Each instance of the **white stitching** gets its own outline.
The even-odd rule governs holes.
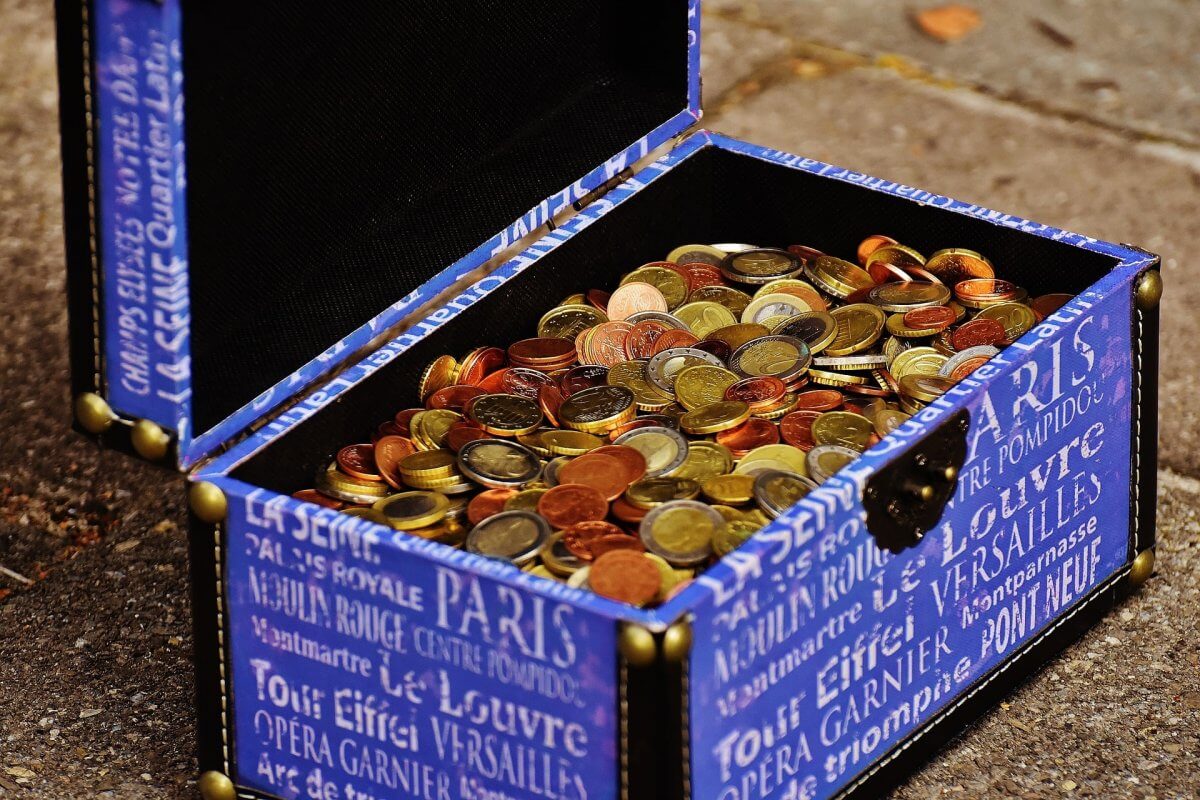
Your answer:
[[[221,724],[223,763],[224,773],[232,779],[230,763],[231,763],[230,746],[231,733],[228,715],[228,683],[225,669],[226,659],[225,639],[224,635],[225,621],[223,598],[223,566],[221,545],[222,523],[214,525],[214,568],[216,588],[216,610],[218,653],[219,657],[218,671],[220,678]]]
[[[620,747],[619,756],[620,778],[620,796],[622,800],[629,800],[629,793],[628,768],[629,764],[628,741],[628,711],[629,707],[627,687],[628,675],[628,664],[622,656],[619,660],[619,703]]]
[[[681,666],[681,725],[682,747],[683,797],[687,800],[691,800],[692,792],[690,764],[690,690],[689,685],[690,663],[690,654],[685,657]]]
[[[91,288],[92,310],[93,375],[95,390],[102,394],[100,311],[100,281],[97,249],[95,167],[90,27],[89,0],[82,0],[81,5],[82,31],[83,78],[88,202],[88,241],[92,283]]]
[[[952,705],[937,713],[923,729],[913,734],[893,751],[837,794],[835,798],[841,798],[846,796],[927,734],[933,730],[934,722],[952,713],[1002,675],[1018,661],[1021,656],[1016,656],[1003,663],[991,674]],[[1082,602],[1073,610],[1060,618],[1023,649],[1026,653],[1086,608],[1090,607],[1091,602]],[[1093,598],[1097,597],[1127,576],[1131,569],[1127,565],[1094,591]]]
[[[1137,333],[1134,347],[1135,361],[1135,393],[1133,413],[1134,439],[1134,457],[1133,480],[1134,493],[1133,504],[1134,509],[1132,525],[1133,529],[1131,540],[1135,549],[1140,542],[1140,513],[1142,414],[1142,395],[1143,371],[1142,367],[1143,349],[1143,311],[1134,301],[1137,324]]]

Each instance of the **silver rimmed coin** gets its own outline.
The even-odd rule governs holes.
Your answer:
[[[776,518],[811,491],[817,488],[817,484],[808,478],[792,472],[776,470],[765,470],[755,474],[753,491],[755,499],[761,509],[772,519]]]
[[[900,281],[878,285],[868,293],[870,301],[884,311],[903,312],[945,304],[951,297],[951,290],[942,284],[916,281]]]
[[[806,456],[806,467],[812,479],[819,484],[830,478],[837,472],[860,456],[860,452],[849,448],[837,445],[819,445],[812,448]]]
[[[941,377],[951,377],[957,369],[966,363],[980,359],[990,359],[1000,352],[998,348],[988,345],[980,345],[962,350],[950,356],[949,360],[940,367],[937,374]]]
[[[541,462],[536,453],[517,442],[499,439],[479,439],[469,442],[458,451],[457,460],[459,468],[464,475],[482,485],[492,488],[518,488],[537,479],[541,472]]]
[[[502,512],[484,519],[471,530],[467,537],[465,545],[468,551],[491,558],[522,564],[534,559],[551,534],[550,524],[539,515],[529,511],[516,510]]]
[[[675,566],[691,566],[705,561],[713,552],[713,538],[724,523],[724,519],[718,511],[708,504],[692,500],[675,500],[653,507],[640,522],[639,535],[647,550],[659,556]]]
[[[765,284],[777,279],[793,277],[801,273],[803,265],[800,259],[787,251],[770,248],[756,248],[729,253],[720,263],[719,269],[730,280],[745,284]]]
[[[542,471],[541,479],[548,487],[553,487],[559,484],[558,475],[558,470],[572,458],[568,456],[558,456],[546,463]]]
[[[652,478],[666,476],[682,467],[687,458],[689,450],[688,440],[674,428],[662,426],[636,428],[623,434],[615,440],[615,444],[631,447],[641,453],[646,462],[646,477]]]
[[[795,337],[773,334],[749,341],[734,351],[729,361],[729,369],[743,378],[768,376],[778,378],[786,384],[796,380],[808,370],[812,363],[811,351],[803,341]]]
[[[684,322],[674,315],[665,312],[651,311],[639,311],[625,318],[625,321],[631,324],[649,320],[661,322],[666,325],[674,329],[684,330],[688,330],[688,326]]]
[[[646,365],[646,378],[659,390],[673,395],[674,382],[679,373],[689,367],[705,364],[724,368],[724,362],[714,355],[706,351],[689,347],[678,347],[665,350],[653,356]]]

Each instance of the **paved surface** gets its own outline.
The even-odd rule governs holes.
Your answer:
[[[1200,17],[1186,1],[1030,0],[981,5],[983,28],[957,44],[939,44],[918,33],[908,20],[909,3],[878,0],[728,2],[709,0],[705,53],[707,124],[719,130],[1093,235],[1140,244],[1163,255],[1166,280],[1159,574],[1079,642],[896,791],[894,797],[1195,797],[1200,773],[1200,525],[1200,423],[1195,412],[1200,326],[1193,313],[1200,286],[1186,277],[1200,194],[1200,75],[1195,48]],[[190,642],[182,504],[178,486],[157,470],[95,451],[68,432],[52,26],[49,0],[0,0],[0,432],[0,564],[36,579],[31,587],[0,575],[0,790],[1,798],[178,798],[192,795]]]

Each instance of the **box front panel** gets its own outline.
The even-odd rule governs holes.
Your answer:
[[[257,489],[231,503],[226,539],[229,695],[234,782],[240,787],[283,798],[553,798],[557,800],[610,800],[618,794],[618,675],[614,621],[467,568],[426,558],[420,550],[434,545],[325,509],[309,514],[292,499]]]
[[[715,592],[696,612],[690,683],[692,796],[697,799],[827,798],[853,786],[936,714],[969,699],[973,685],[1002,674],[1005,661],[1071,613],[1071,608],[1129,561],[1131,414],[1131,303],[1127,278],[1102,295],[1089,291],[956,387],[939,405],[971,392],[968,452],[957,491],[938,526],[915,546],[894,555],[879,548],[867,527],[860,497],[867,476],[887,458],[919,440],[923,427],[910,423],[767,529],[755,542],[703,579]],[[921,415],[942,418],[936,407]]]

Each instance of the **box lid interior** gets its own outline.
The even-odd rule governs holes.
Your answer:
[[[473,251],[548,197],[556,196],[596,167],[647,135],[651,148],[688,126],[697,109],[692,3],[687,0],[605,0],[433,3],[362,2],[296,5],[267,0],[253,4],[195,3],[185,6],[183,30],[193,431],[207,431],[355,331],[431,280],[451,280],[485,254]]]

